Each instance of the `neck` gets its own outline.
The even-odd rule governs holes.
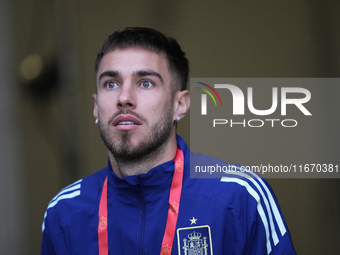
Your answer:
[[[161,164],[171,160],[175,158],[176,154],[177,146],[176,134],[174,134],[162,145],[156,150],[158,151],[153,151],[150,155],[146,155],[146,156],[139,159],[126,161],[126,160],[114,157],[109,151],[109,158],[113,172],[119,177],[122,178],[126,176],[145,174],[149,172],[153,168]]]

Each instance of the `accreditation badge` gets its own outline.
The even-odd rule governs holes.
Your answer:
[[[202,226],[197,226],[193,227],[181,228],[177,229],[178,251],[180,255],[213,255],[211,235],[210,227],[207,225]]]

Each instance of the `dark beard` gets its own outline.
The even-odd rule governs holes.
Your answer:
[[[149,134],[137,147],[133,147],[130,143],[130,137],[133,133],[133,131],[121,131],[119,135],[121,141],[117,141],[115,137],[110,136],[109,132],[105,128],[104,126],[99,123],[100,133],[102,139],[104,143],[109,150],[116,159],[118,163],[129,163],[129,164],[142,161],[146,161],[154,159],[157,155],[161,154],[170,137],[173,123],[172,116],[172,107],[169,107],[167,111],[164,116],[157,120],[153,127],[151,129]],[[129,111],[125,112],[136,116],[136,114]]]

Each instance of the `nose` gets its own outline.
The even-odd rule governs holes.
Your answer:
[[[132,109],[136,108],[135,91],[133,90],[133,86],[130,84],[123,84],[123,85],[121,88],[120,94],[119,94],[117,103],[117,107],[119,110],[127,108]]]

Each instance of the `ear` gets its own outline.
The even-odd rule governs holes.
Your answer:
[[[189,109],[190,105],[190,95],[189,91],[185,90],[181,91],[177,91],[175,94],[174,99],[174,111],[173,120],[176,121],[177,121],[177,117],[180,119],[182,119],[186,114]]]
[[[97,120],[98,118],[98,113],[97,98],[97,94],[93,94],[92,96],[94,100],[94,104],[93,115]]]

